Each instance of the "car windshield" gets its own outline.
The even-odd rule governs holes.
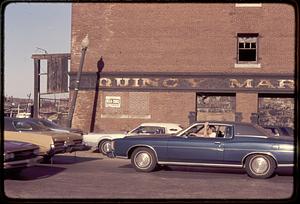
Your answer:
[[[29,121],[13,121],[13,125],[17,131],[50,131],[50,129],[42,125]]]
[[[43,125],[47,127],[52,128],[61,129],[61,127],[57,124],[53,122],[46,120],[39,120],[38,122]]]

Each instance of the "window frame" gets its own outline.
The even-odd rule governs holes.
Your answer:
[[[237,33],[236,40],[236,61],[235,68],[259,68],[261,67],[259,63],[259,33]],[[241,61],[240,58],[240,51],[243,50],[255,50],[255,60],[253,61]],[[244,48],[240,48],[240,43],[244,43]],[[250,47],[248,48],[246,47],[246,43],[250,43]],[[255,48],[252,47],[252,46],[255,42]],[[244,40],[240,40],[243,38],[244,38]]]

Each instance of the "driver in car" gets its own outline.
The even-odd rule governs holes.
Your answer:
[[[191,135],[199,137],[207,137],[212,138],[216,137],[216,127],[212,125],[210,125],[210,127],[208,122],[205,122],[204,127],[199,130],[199,131],[195,133],[191,133]]]

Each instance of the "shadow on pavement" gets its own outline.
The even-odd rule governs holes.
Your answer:
[[[204,167],[192,167],[174,166],[163,166],[159,168],[161,169],[159,170],[164,171],[173,171],[190,172],[194,172],[211,173],[218,173],[235,174],[245,174],[245,171],[242,169],[226,168],[222,168]]]
[[[46,166],[36,165],[38,166],[28,167],[30,168],[25,168],[21,171],[17,173],[15,172],[11,172],[9,171],[5,172],[5,179],[16,180],[30,180],[41,179],[49,177],[57,174],[65,170],[65,168],[60,167]]]
[[[193,172],[212,173],[217,173],[236,174],[246,174],[246,172],[244,169],[234,168],[230,168],[204,167],[200,167],[180,166],[168,166],[164,165],[157,168],[156,172],[162,171],[187,172]],[[280,176],[292,176],[293,174],[293,169],[289,168],[285,168],[287,169],[277,169],[274,173]],[[119,168],[132,168],[134,167],[130,164],[125,165],[119,166]]]
[[[237,174],[245,174],[245,171],[242,169],[223,168],[202,167],[195,167],[177,166],[166,166],[165,165],[158,167],[158,169],[154,171],[156,172],[172,171],[175,172],[193,172],[212,173],[220,173]],[[119,166],[119,168],[132,168],[134,167],[130,164],[126,165]]]
[[[66,154],[61,155],[57,154],[59,155],[55,155],[52,159],[53,164],[73,164],[77,163],[86,162],[94,160],[101,160],[104,158],[87,157],[75,156],[74,154],[64,155]],[[48,164],[52,163],[50,162],[46,164]]]
[[[280,169],[276,170],[277,175],[282,176],[290,176],[294,175],[293,169],[291,168],[282,168],[284,169]]]

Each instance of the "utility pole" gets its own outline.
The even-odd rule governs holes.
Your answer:
[[[40,59],[34,59],[34,107],[33,118],[38,118],[39,116],[40,98]]]

